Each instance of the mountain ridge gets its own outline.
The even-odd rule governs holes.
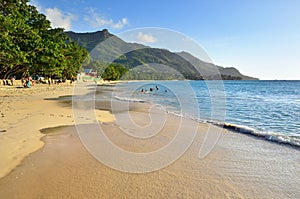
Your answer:
[[[114,62],[120,64],[129,69],[137,67],[141,68],[137,72],[143,74],[153,72],[157,74],[161,72],[160,66],[164,65],[170,67],[170,70],[164,70],[164,72],[168,74],[167,76],[178,78],[180,76],[174,74],[174,68],[178,73],[182,74],[185,79],[221,79],[244,80],[256,80],[257,78],[247,76],[242,74],[235,67],[224,67],[205,62],[187,52],[172,52],[166,49],[154,48],[136,43],[129,43],[110,33],[106,28],[101,31],[82,33],[78,33],[70,31],[65,32],[72,40],[89,51],[91,56],[95,60],[110,63]],[[147,63],[157,63],[151,66]],[[146,64],[148,67],[140,67]],[[136,79],[140,78],[135,76]]]
[[[243,80],[256,80],[259,78],[256,78],[244,75],[243,74],[239,72],[239,70],[234,67],[224,67],[220,66],[210,63],[204,61],[194,56],[190,53],[183,51],[181,52],[176,52],[176,54],[177,54],[189,61],[191,63],[201,71],[207,73],[204,75],[209,76],[211,76],[212,79],[214,79],[214,75],[216,71],[216,69],[218,69],[220,74],[223,75],[224,79],[227,75],[227,77],[231,76],[232,77],[242,77]]]

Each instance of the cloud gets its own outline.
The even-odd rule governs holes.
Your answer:
[[[138,32],[137,39],[139,42],[149,43],[153,43],[156,42],[157,39],[153,36],[149,34],[145,34],[141,32]]]
[[[38,11],[38,12],[42,12],[43,9],[42,8],[39,4],[37,0],[32,0],[28,3],[31,5],[36,7]]]
[[[54,28],[63,28],[66,30],[71,30],[72,26],[72,22],[77,19],[76,15],[69,13],[65,13],[57,8],[44,8],[41,6],[39,4],[37,0],[31,0],[29,4],[35,6],[39,12],[40,12],[46,15],[47,19],[51,22],[51,27]]]
[[[88,10],[89,16],[85,16],[84,20],[88,22],[94,28],[98,28],[104,26],[109,26],[110,28],[117,29],[121,29],[128,24],[128,19],[126,18],[122,18],[122,19],[115,22],[111,19],[108,19],[103,16],[102,16],[95,12],[96,11],[92,8],[89,8]]]
[[[71,30],[72,26],[72,21],[76,19],[76,16],[72,14],[68,13],[64,13],[60,10],[57,8],[49,8],[45,9],[45,14],[47,17],[47,19],[51,21],[51,24],[53,28],[57,28],[60,27],[65,29],[66,30]]]
[[[110,24],[112,28],[119,29],[123,28],[124,26],[128,24],[128,19],[126,18],[122,18],[121,22],[120,19],[117,23],[113,23],[113,22]]]

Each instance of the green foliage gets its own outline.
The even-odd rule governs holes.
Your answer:
[[[49,22],[44,15],[39,13],[34,6],[28,5],[28,0],[7,0],[0,3],[0,78],[6,78],[13,75],[22,76],[29,74],[38,74],[47,76],[70,77],[75,76],[79,70],[83,61],[88,53],[84,48],[80,47],[75,43],[70,41],[67,35],[63,33],[63,28],[52,29]]]
[[[119,80],[127,71],[128,73],[128,69],[124,67],[120,64],[116,64],[114,63],[112,64],[111,64],[106,68],[102,74],[102,78],[106,80]]]
[[[135,50],[129,52],[113,61],[116,63],[122,64],[127,68],[131,69],[141,65],[149,64],[153,63],[162,65],[169,66],[169,70],[167,69],[164,75],[160,75],[160,69],[162,68],[157,68],[152,71],[154,79],[173,79],[172,75],[175,71],[180,74],[187,79],[202,79],[201,75],[197,71],[192,64],[180,56],[167,50],[154,48],[145,48],[141,49]],[[146,75],[148,72],[143,71],[139,76],[142,74]]]

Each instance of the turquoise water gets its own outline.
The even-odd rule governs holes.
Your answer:
[[[202,81],[161,81],[157,82],[133,82],[117,85],[127,92],[115,92],[114,98],[118,100],[125,100],[143,102],[148,102],[160,105],[169,112],[185,117],[189,117],[200,121],[209,122],[229,128],[235,131],[265,138],[266,140],[289,144],[300,147],[300,81]],[[144,93],[140,92],[143,89],[147,91]],[[153,88],[152,92],[149,88]]]

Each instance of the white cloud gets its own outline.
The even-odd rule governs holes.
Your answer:
[[[117,23],[113,23],[113,22],[110,24],[112,28],[119,29],[123,28],[124,26],[128,24],[128,19],[127,18],[123,18],[120,22],[120,19]]]
[[[39,12],[40,12],[46,15],[47,19],[51,22],[51,27],[54,28],[63,28],[66,30],[71,30],[73,20],[76,20],[77,16],[70,13],[65,13],[57,8],[44,8],[41,6],[39,4],[37,0],[32,0],[28,3],[31,5],[35,6]]]
[[[153,36],[149,34],[145,34],[141,32],[138,32],[137,38],[138,42],[151,43],[157,42],[156,41],[157,39]]]
[[[60,10],[57,8],[49,8],[45,9],[45,16],[46,14],[48,21],[49,19],[53,28],[57,28],[60,27],[65,29],[66,30],[71,30],[72,25],[72,21],[76,19],[76,16],[72,14],[68,13],[64,13]]]
[[[109,26],[110,28],[117,29],[121,29],[126,25],[128,24],[128,19],[126,18],[122,18],[122,20],[117,20],[119,21],[115,22],[111,19],[108,19],[102,16],[101,17],[98,13],[97,14],[93,8],[89,8],[88,10],[89,16],[87,16],[83,19],[88,22],[94,28],[98,28],[104,26]]]
[[[42,12],[43,9],[42,8],[39,4],[37,0],[32,0],[28,3],[31,5],[36,7],[39,12]]]

